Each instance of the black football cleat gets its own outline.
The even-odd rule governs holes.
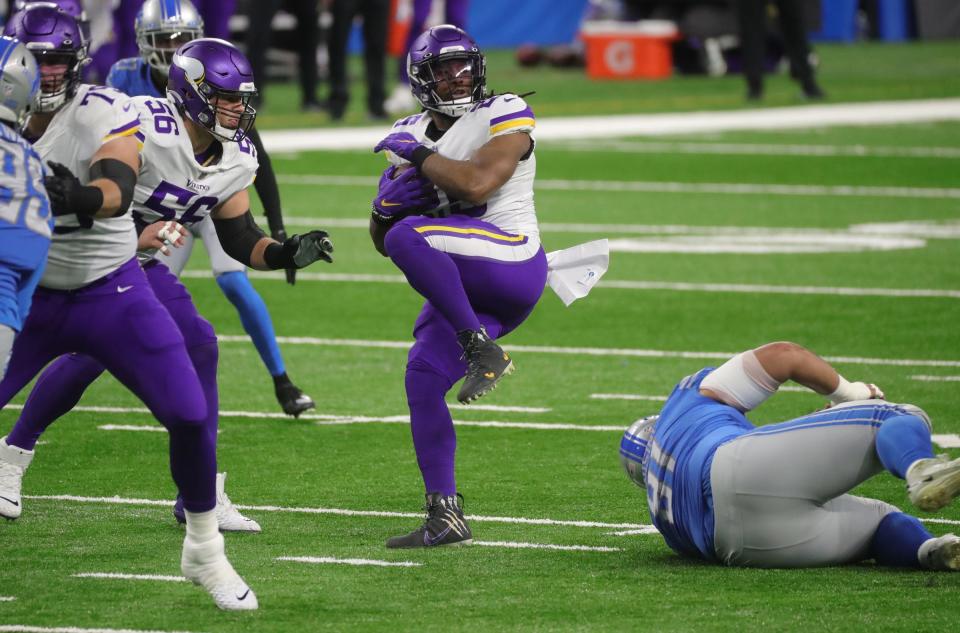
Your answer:
[[[302,392],[297,386],[292,383],[285,373],[281,375],[274,377],[276,398],[285,414],[297,417],[307,410],[316,408],[315,402],[307,395]]]
[[[458,341],[463,349],[468,365],[467,373],[457,397],[458,401],[463,404],[468,404],[484,395],[493,389],[502,377],[514,371],[514,366],[510,357],[503,349],[487,336],[486,331],[482,330],[465,330],[458,333]]]
[[[444,496],[439,493],[426,493],[426,519],[423,525],[408,534],[387,539],[386,548],[409,548],[432,547],[450,545],[466,545],[472,543],[472,533],[465,520],[462,508],[463,497],[458,493],[454,496]]]

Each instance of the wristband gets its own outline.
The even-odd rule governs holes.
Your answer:
[[[288,268],[296,268],[291,254],[287,252],[283,245],[277,242],[273,242],[267,245],[263,255],[264,261],[268,268],[274,270]]]
[[[412,153],[410,162],[420,171],[425,160],[436,153],[436,151],[423,145],[420,145],[414,149]]]
[[[71,201],[73,213],[82,216],[92,217],[102,208],[104,199],[102,190],[98,187],[94,186],[82,186],[77,188]]]
[[[838,375],[839,379],[838,387],[831,393],[827,396],[834,404],[859,400],[866,400],[871,398],[871,390],[865,383],[861,382],[850,383],[842,376]]]

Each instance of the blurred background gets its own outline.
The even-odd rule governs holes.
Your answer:
[[[409,42],[426,27],[443,22],[454,22],[469,31],[488,55],[490,83],[495,90],[550,90],[549,100],[568,104],[561,113],[570,114],[736,107],[746,103],[780,105],[804,99],[837,101],[954,95],[960,36],[960,2],[945,0],[473,0],[195,0],[205,20],[207,35],[228,38],[245,48],[253,64],[261,94],[260,120],[262,127],[376,123],[416,110],[406,84],[404,57]],[[91,22],[93,63],[88,70],[88,81],[99,82],[114,60],[137,55],[132,23],[143,0],[87,0],[83,3]],[[901,72],[922,83],[925,74],[945,85],[906,89],[905,94],[871,95],[866,85],[878,71],[890,85]],[[583,80],[593,97],[578,101],[570,92]],[[0,15],[8,15],[13,0],[0,0]]]

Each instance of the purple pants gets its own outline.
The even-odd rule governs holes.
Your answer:
[[[405,381],[415,451],[427,491],[451,495],[456,493],[454,466],[456,437],[451,416],[445,402],[445,393],[466,374],[466,366],[457,337],[458,330],[483,326],[491,338],[499,338],[514,330],[529,316],[543,292],[547,272],[546,257],[538,242],[522,236],[508,234],[491,224],[457,215],[442,219],[415,216],[400,221],[386,234],[385,247],[392,260],[404,272],[412,286],[427,299],[414,327],[415,342],[409,353]]]
[[[198,314],[186,289],[162,264],[153,264],[145,272],[134,259],[109,275],[78,290],[62,291],[39,288],[35,293],[31,312],[19,337],[15,341],[8,372],[0,384],[0,407],[5,406],[47,363],[57,358],[38,380],[15,427],[8,436],[8,443],[30,450],[43,430],[77,403],[86,387],[106,369],[143,401],[160,423],[169,430],[171,472],[187,509],[198,513],[215,507],[217,401],[216,380],[217,354],[216,338],[211,325]]]

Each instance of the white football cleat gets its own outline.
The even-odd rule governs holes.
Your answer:
[[[215,510],[219,528],[222,531],[253,532],[257,533],[261,532],[261,527],[256,521],[241,514],[233,504],[225,492],[225,486],[226,472],[216,474],[216,506]]]
[[[918,558],[922,567],[932,570],[960,571],[960,537],[951,533],[940,537],[930,539],[922,544],[918,553]]]
[[[202,543],[196,543],[188,537],[184,541],[181,562],[181,570],[184,577],[201,586],[209,592],[218,607],[223,610],[254,610],[258,608],[258,602],[255,594],[234,569],[226,557],[223,535],[218,532],[213,540]]]
[[[960,494],[960,458],[951,461],[946,454],[937,457],[918,460],[911,466],[906,474],[907,487],[909,498],[912,504],[925,511],[936,511],[948,505],[952,499]]]
[[[35,452],[8,445],[5,436],[0,440],[0,516],[12,520],[18,518],[21,514],[22,510],[21,491],[23,474],[31,462]]]

